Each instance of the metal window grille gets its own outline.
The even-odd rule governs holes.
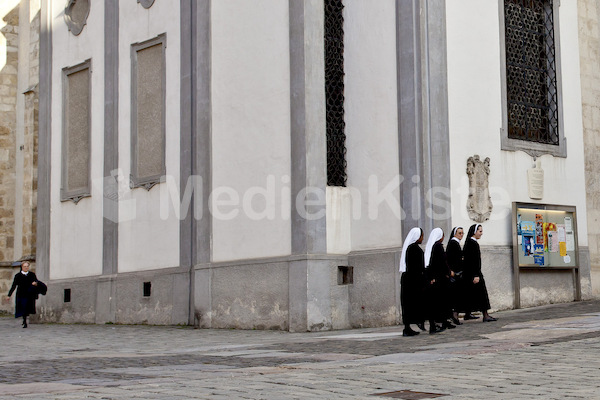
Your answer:
[[[327,182],[329,186],[346,186],[346,161],[344,109],[344,51],[343,10],[344,6],[342,0],[324,0],[325,26],[325,79],[326,113],[327,157]]]
[[[507,89],[508,133],[509,138],[555,145],[559,145],[558,116],[558,98],[556,77],[554,25],[552,0],[504,0],[505,14],[506,62]]]

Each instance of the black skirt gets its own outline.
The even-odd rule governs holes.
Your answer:
[[[485,281],[482,276],[477,284],[470,283],[470,306],[471,310],[479,311],[484,312],[491,308],[489,297]]]
[[[425,316],[427,305],[422,279],[411,277],[408,273],[403,273],[401,277],[401,297],[402,319],[404,325],[420,323],[425,321]]]
[[[35,305],[35,300],[28,296],[17,296],[16,300],[15,317],[16,318],[27,316],[32,314],[36,314]]]

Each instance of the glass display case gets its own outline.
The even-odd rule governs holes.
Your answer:
[[[520,272],[527,271],[571,270],[574,282],[575,300],[580,300],[581,294],[579,271],[578,242],[576,210],[576,206],[569,206],[527,203],[513,202],[512,222],[514,283],[515,287],[515,308],[520,308]]]

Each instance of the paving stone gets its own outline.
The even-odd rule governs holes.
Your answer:
[[[51,400],[92,399],[116,400],[127,399],[347,399],[376,399],[372,394],[403,390],[447,394],[443,399],[555,399],[571,398],[592,399],[600,390],[597,382],[600,371],[600,301],[587,301],[496,313],[500,320],[495,324],[469,323],[439,335],[421,335],[411,338],[400,337],[401,327],[385,327],[336,332],[295,333],[260,331],[204,330],[179,327],[33,324],[25,331],[8,318],[0,318],[0,334],[8,344],[0,354],[0,400],[17,399]],[[53,388],[44,392],[40,387]]]

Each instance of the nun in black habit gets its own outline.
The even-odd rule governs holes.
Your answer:
[[[449,296],[450,304],[453,310],[452,320],[457,326],[462,324],[458,318],[458,312],[466,312],[465,299],[466,287],[462,278],[463,270],[463,251],[460,243],[464,235],[464,231],[462,227],[454,227],[451,232],[450,239],[448,242],[446,249],[446,259],[451,272],[451,275],[449,289]],[[469,315],[468,311],[466,314]]]
[[[430,324],[430,333],[442,332],[443,328],[437,326],[432,318],[428,300],[426,296],[431,283],[428,279],[425,273],[425,268],[424,253],[419,245],[423,240],[423,231],[419,228],[413,228],[409,233],[404,241],[400,263],[401,281],[401,303],[403,323],[405,327],[403,331],[403,336],[414,336],[420,333],[410,328],[410,324],[415,324],[422,330],[424,330],[424,321],[429,318]]]
[[[21,271],[15,275],[13,282],[7,297],[8,300],[16,288],[16,299],[15,318],[23,317],[23,328],[27,328],[27,317],[31,314],[36,314],[35,301],[38,293],[37,289],[38,281],[35,273],[29,270],[30,264],[26,261],[21,264]]]
[[[442,324],[442,328],[451,329],[456,327],[448,321],[452,316],[452,311],[449,293],[451,272],[448,265],[443,245],[444,234],[442,228],[434,228],[428,239],[425,252],[426,273],[431,283],[428,292],[428,297],[431,317],[437,322]]]
[[[481,269],[481,256],[480,247],[477,240],[481,238],[483,231],[481,224],[475,224],[470,227],[464,247],[463,251],[464,255],[464,278],[468,289],[467,293],[469,297],[468,300],[470,309],[473,310],[481,311],[483,315],[483,322],[487,322],[496,321],[497,319],[489,315],[488,311],[491,307],[485,281]]]
[[[424,270],[424,254],[419,245],[423,240],[423,231],[419,228],[412,228],[405,239],[402,250],[399,270],[401,273],[401,300],[402,318],[404,326],[403,336],[414,336],[420,333],[413,330],[410,325],[416,323],[419,327],[424,326],[425,315],[424,312],[424,293],[426,284]]]

